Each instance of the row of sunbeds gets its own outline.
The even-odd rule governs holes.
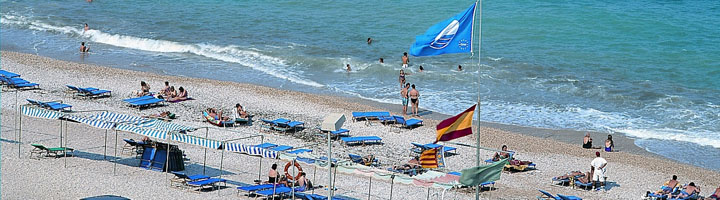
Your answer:
[[[8,88],[21,89],[19,90],[35,89],[39,89],[39,84],[30,82],[21,78],[21,75],[7,71],[3,70],[0,70],[0,83],[7,86]]]
[[[402,128],[411,128],[416,127],[422,125],[423,121],[419,119],[406,119],[402,116],[392,115],[389,112],[383,111],[379,112],[352,112],[352,117],[353,121],[365,121],[368,125],[371,120],[377,120],[386,125],[393,124],[398,125]]]

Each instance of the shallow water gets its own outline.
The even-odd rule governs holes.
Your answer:
[[[637,142],[640,146],[671,158],[680,159],[674,152],[663,152],[662,147],[670,144],[682,147],[692,144],[701,148],[679,148],[688,154],[700,150],[718,152],[699,159],[717,161],[714,166],[720,166],[720,46],[720,1],[675,2],[639,1],[614,3],[587,1],[560,3],[523,0],[507,2],[485,2],[483,6],[482,66],[477,65],[478,54],[460,54],[429,57],[412,57],[408,82],[416,84],[421,94],[421,108],[454,115],[475,103],[479,93],[482,98],[482,120],[524,126],[620,133],[650,141],[681,141],[677,142]],[[179,3],[172,1],[98,1],[91,3],[83,1],[0,1],[2,48],[68,60],[150,72],[252,83],[300,91],[358,97],[380,102],[400,104],[397,76],[402,52],[407,51],[415,37],[432,25],[466,9],[473,2],[416,2],[410,3],[375,1],[371,2],[272,2],[190,1]],[[77,51],[81,41],[88,42],[93,53],[81,56]],[[82,23],[89,23],[91,31],[83,32]],[[344,71],[345,64],[350,64],[354,71],[350,73]],[[371,46],[365,43],[368,36],[375,39]],[[427,70],[420,74],[416,68],[421,65]],[[462,65],[465,71],[456,72],[457,65]],[[385,59],[384,65],[377,62],[380,57]]]

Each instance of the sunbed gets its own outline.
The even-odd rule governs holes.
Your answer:
[[[4,70],[0,70],[0,76],[2,76],[6,78],[11,78],[18,77],[21,75],[14,73]]]
[[[458,148],[453,147],[445,146],[437,144],[431,143],[426,144],[410,143],[417,148],[415,148],[411,149],[416,153],[423,153],[421,152],[427,149],[439,148],[443,147],[445,153],[449,153],[450,151],[454,151],[455,154],[457,149]]]
[[[171,179],[171,186],[183,187],[187,186],[187,182],[199,181],[200,180],[208,179],[211,177],[202,174],[192,175],[193,176],[188,176],[184,173],[180,172],[170,172],[175,175],[175,177]],[[173,183],[177,183],[180,185],[173,185]]]
[[[277,146],[269,149],[269,150],[278,151],[284,151],[292,149],[293,147],[285,145],[279,145],[281,146]]]
[[[73,153],[74,155],[74,150],[73,148],[63,147],[58,147],[48,148],[41,144],[30,144],[35,148],[30,151],[30,156],[31,158],[33,154],[38,154],[37,158],[38,157],[41,157],[43,153],[47,156],[53,155],[56,158],[63,154],[67,155],[68,151],[72,157]]]
[[[189,189],[194,189],[194,191],[196,187],[198,192],[208,186],[211,186],[209,187],[214,189],[213,190],[217,188],[217,185],[215,184],[222,182],[222,183],[226,183],[226,181],[225,179],[215,178],[207,178],[209,179],[204,179],[196,181],[187,182],[187,184],[189,187]]]
[[[125,99],[122,101],[130,103],[133,102],[145,100],[152,99],[156,98],[155,97],[149,95],[138,97]]]
[[[111,91],[107,90],[103,90],[95,88],[89,87],[87,88],[78,88],[81,93],[82,96],[91,97],[95,98],[96,97],[103,97],[107,96],[107,97],[111,96]]]
[[[418,119],[411,119],[405,120],[405,118],[401,116],[393,116],[393,117],[395,120],[396,124],[401,125],[398,127],[405,128],[412,128],[416,126],[422,125],[423,121]]]
[[[123,139],[126,143],[123,147],[121,151],[121,153],[125,153],[125,151],[134,152],[138,152],[136,151],[138,147],[138,143],[132,139]]]
[[[300,154],[308,152],[312,152],[312,150],[308,149],[296,149],[287,153],[294,154]]]
[[[327,137],[327,133],[329,132],[332,138],[348,137],[349,135],[350,130],[346,129],[341,129],[333,131],[325,130],[324,130],[319,127],[316,129],[320,130],[321,133],[317,134],[319,136]]]
[[[276,195],[280,195],[281,197],[280,199],[286,195],[290,194],[294,189],[296,193],[297,192],[301,192],[304,191],[304,187],[299,187],[291,188],[283,186],[279,186],[281,187],[270,188],[265,190],[256,191],[255,194],[268,197]]]
[[[40,106],[40,107],[53,110],[59,111],[70,110],[72,106],[67,104],[64,104],[60,102],[56,101],[44,102],[31,99],[25,99],[29,102],[34,105]]]
[[[131,107],[139,107],[137,108],[147,107],[158,104],[165,101],[164,99],[160,99],[156,98],[153,97],[152,99],[140,100],[139,101],[127,102],[129,103]]]
[[[165,171],[165,167],[167,156],[167,150],[158,149],[156,152],[154,157],[152,161],[149,169],[155,171]]]
[[[251,194],[257,191],[265,190],[273,188],[275,186],[272,184],[263,184],[259,185],[243,186],[237,187],[239,196],[240,191],[244,191],[248,193],[249,194]],[[277,185],[277,187],[280,187],[280,185]]]
[[[295,197],[305,200],[328,200],[328,198],[329,197],[318,194],[310,194],[298,192],[296,192],[295,195]],[[348,198],[341,197],[337,196],[333,196],[332,199],[333,200],[347,200]]]
[[[269,130],[273,130],[274,128],[279,126],[282,124],[286,124],[291,122],[290,120],[282,118],[280,118],[273,120],[262,119],[260,120],[264,123],[262,125],[261,123],[261,128],[265,128]]]
[[[23,79],[19,77],[10,78],[6,78],[2,76],[0,76],[0,81],[6,83],[8,87],[12,88],[23,89],[39,89],[39,84],[30,82]]]
[[[587,183],[583,183],[578,180],[575,180],[574,185],[575,187],[579,187],[584,188],[590,190],[588,189],[592,189],[593,185],[592,186],[593,182],[591,181],[590,181]]]
[[[380,144],[382,139],[380,137],[376,136],[358,136],[356,137],[347,137],[341,138],[346,145],[359,144],[365,145],[366,144],[371,143],[376,144]]]
[[[268,148],[272,148],[278,146],[278,145],[271,143],[261,143],[263,144],[255,145],[255,147],[263,148],[267,149]]]
[[[279,124],[273,128],[275,129],[275,130],[284,132],[291,131],[295,132],[296,131],[303,128],[304,124],[304,122],[296,121],[292,121],[285,124]]]
[[[155,148],[151,147],[145,147],[143,152],[139,166],[140,167],[148,169],[150,169],[153,160],[155,156],[156,150]]]
[[[541,199],[562,200],[582,200],[581,198],[574,196],[567,196],[558,194],[558,197],[556,197],[549,193],[545,191],[541,190],[538,190],[544,195],[542,195],[536,198]]]

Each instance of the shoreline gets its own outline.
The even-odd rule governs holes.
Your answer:
[[[42,90],[21,92],[21,99],[32,97],[42,100],[61,99],[70,103],[78,110],[87,110],[99,107],[107,107],[110,111],[144,115],[169,110],[179,113],[179,121],[197,126],[208,125],[198,118],[197,112],[204,107],[220,106],[224,109],[237,102],[244,104],[249,111],[256,114],[255,121],[263,118],[288,117],[306,122],[308,128],[320,122],[327,112],[339,112],[347,114],[352,111],[365,111],[388,109],[393,113],[399,106],[374,102],[367,100],[291,91],[244,83],[165,75],[70,62],[22,53],[2,51],[3,69],[17,72],[30,81],[41,83]],[[499,183],[500,191],[482,192],[484,198],[493,199],[502,198],[533,197],[538,195],[537,188],[563,194],[575,195],[588,199],[635,199],[648,190],[655,190],[665,179],[673,174],[683,177],[682,182],[695,181],[706,192],[720,183],[712,178],[720,176],[718,172],[677,162],[648,152],[634,145],[634,140],[618,137],[614,139],[621,152],[603,153],[603,157],[613,163],[611,178],[618,185],[606,193],[580,192],[563,187],[549,188],[549,178],[571,170],[585,170],[594,151],[580,148],[583,135],[576,131],[542,129],[482,122],[481,146],[495,148],[507,143],[511,150],[517,151],[520,159],[533,161],[538,164],[540,170],[503,175]],[[365,126],[361,123],[346,121],[345,126],[351,129],[354,136],[378,134],[382,137],[386,145],[339,149],[344,153],[383,153],[380,158],[389,165],[401,163],[407,159],[405,153],[410,146],[408,142],[427,142],[433,138],[437,120],[431,115],[422,117],[427,125],[398,133],[379,126]],[[186,86],[196,100],[138,111],[118,104],[122,98],[129,96],[130,92],[139,88],[136,84],[142,79],[149,83],[155,92],[163,80],[169,80],[172,85]],[[80,100],[62,96],[65,84],[92,86],[113,91],[113,97],[94,100]],[[449,157],[452,167],[446,170],[457,171],[474,165],[474,150],[459,146],[460,155]],[[278,136],[275,140],[289,144],[300,144],[314,141],[303,138],[308,132],[302,131],[299,137]],[[458,143],[474,144],[474,135],[457,139]],[[605,138],[606,134],[592,135],[597,144]],[[3,100],[3,111],[8,111],[11,103]],[[3,145],[3,151],[12,153],[12,145]],[[483,151],[481,158],[489,157],[493,152]],[[12,172],[12,168],[3,167],[3,174]],[[237,130],[256,131],[250,127]],[[3,162],[16,161],[7,159],[3,155]],[[8,119],[7,114],[3,114],[4,122]],[[7,181],[3,175],[3,186]],[[15,99],[11,97],[3,95],[7,99]],[[625,149],[630,146],[637,149]],[[372,102],[367,105],[363,101]],[[578,139],[570,138],[576,135]]]

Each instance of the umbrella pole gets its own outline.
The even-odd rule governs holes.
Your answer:
[[[314,171],[313,176],[313,180],[314,184],[316,182],[316,178],[317,166],[313,165]],[[312,194],[314,194],[314,190],[312,190]]]
[[[118,136],[118,132],[119,131],[115,130],[115,142],[114,155],[115,159],[114,157],[113,171],[113,175],[116,175],[116,167],[118,158],[117,155],[117,144]]]
[[[68,135],[67,128],[68,125],[66,121],[64,124],[65,129],[64,131],[66,135],[65,136],[65,145],[67,146]],[[63,158],[64,162],[65,168],[67,168],[67,152],[64,148],[63,152],[64,160]],[[61,119],[61,125],[63,121]]]
[[[21,147],[22,139],[21,141],[22,137],[21,139],[22,133],[22,114],[20,114],[19,117],[19,127],[18,132],[19,130],[18,135],[18,158],[20,158],[21,152]]]
[[[166,141],[167,141],[166,157],[166,161],[164,166],[165,176],[165,180],[169,179],[167,177],[168,173],[166,172],[170,172],[169,165],[169,161],[170,143],[170,137],[168,137]],[[170,182],[166,182],[169,184],[170,184]]]
[[[18,98],[18,93],[16,89],[15,94],[15,104],[16,112],[14,118],[14,123],[13,130],[17,137],[15,138],[18,139],[18,158],[20,158],[20,144],[19,139],[21,132],[21,119],[22,115],[20,111],[20,106],[19,108],[17,100]],[[20,118],[20,132],[18,129],[18,118]]]
[[[391,187],[390,196],[390,200],[392,200],[393,191],[394,187],[393,189],[394,183],[394,179],[395,175],[391,175]]]
[[[224,143],[220,145],[222,146],[220,147],[223,147],[221,151],[221,158],[220,173],[219,178],[222,179],[223,169],[224,153],[224,148],[225,150],[224,145],[225,147]],[[219,192],[219,188],[218,191],[218,196],[220,196]]]
[[[206,171],[206,164],[207,152],[207,148],[205,148],[204,151],[203,167],[203,175],[205,175]],[[206,128],[206,134],[205,138],[208,138],[209,128]]]
[[[258,181],[259,181],[263,180],[261,178],[262,171],[261,173],[262,169],[262,154],[259,158],[259,164],[258,177]],[[261,145],[264,141],[264,135],[261,135]]]
[[[372,183],[372,176],[370,176],[369,181],[368,196],[368,200],[370,200],[371,193]]]
[[[107,137],[108,131],[107,128],[105,132],[104,143],[104,149],[103,160],[106,160],[107,148]]]

